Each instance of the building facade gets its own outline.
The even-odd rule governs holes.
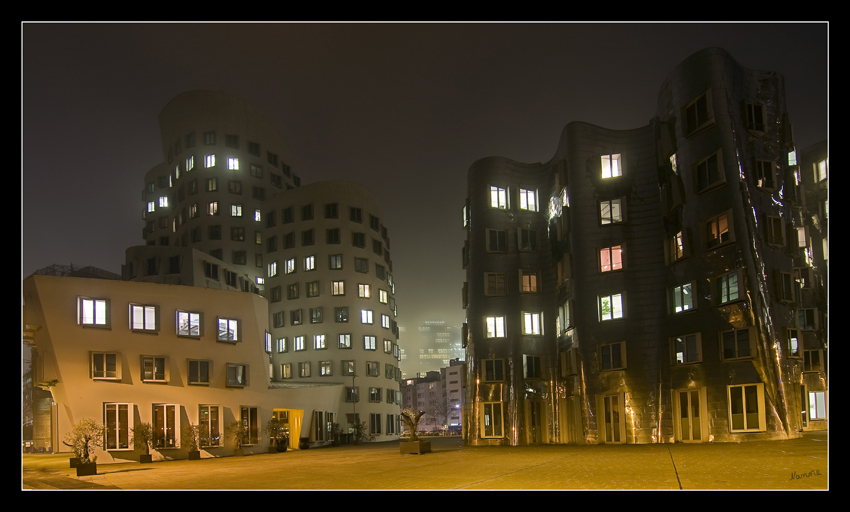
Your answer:
[[[812,208],[803,201],[806,177],[819,177],[797,158],[780,74],[745,69],[722,49],[706,49],[691,56],[672,72],[659,92],[656,117],[647,126],[630,130],[610,130],[577,121],[564,128],[556,156],[547,164],[525,164],[493,156],[470,167],[464,221],[467,237],[462,255],[468,276],[464,288],[468,376],[465,433],[470,444],[709,442],[796,437],[803,428],[826,428],[826,337],[825,266],[804,255],[812,242],[795,235],[812,232]],[[814,158],[826,167],[825,146]]]

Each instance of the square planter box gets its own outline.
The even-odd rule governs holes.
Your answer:
[[[188,454],[188,459],[191,460],[200,460],[201,458],[201,454],[199,450],[195,451],[189,451]]]
[[[141,454],[140,457],[140,463],[151,463],[152,461],[152,455],[150,454]]]
[[[69,458],[69,467],[72,468],[76,468],[81,462],[81,458],[75,457],[71,457],[73,458]]]
[[[78,477],[83,476],[97,475],[97,467],[95,462],[89,462],[87,463],[82,463],[77,465],[76,470]]]
[[[420,454],[427,453],[431,452],[431,445],[430,441],[417,441],[411,442],[400,442],[399,445],[401,454]]]

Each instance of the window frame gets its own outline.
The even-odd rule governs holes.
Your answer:
[[[617,341],[600,344],[599,348],[600,372],[624,370],[627,368],[626,341]],[[618,347],[619,353],[619,364],[615,364],[613,347]],[[606,356],[606,347],[608,351]]]
[[[672,363],[675,366],[698,364],[703,362],[703,355],[701,339],[701,332],[684,334],[679,336],[671,337],[670,342],[671,349]],[[687,339],[693,337],[693,344],[689,345]],[[682,354],[681,361],[679,355]],[[695,354],[690,353],[695,351]]]
[[[727,385],[727,397],[728,427],[730,433],[762,432],[767,430],[766,419],[764,389],[764,383],[744,383],[744,384]],[[742,423],[740,428],[735,427],[735,418],[736,414],[733,408],[733,388],[741,388],[741,404],[742,408],[740,414]],[[749,403],[747,403],[754,398],[756,401],[756,406],[758,409],[755,413],[747,412]],[[747,397],[745,388],[755,388],[755,397]],[[751,427],[749,424],[754,418],[758,423],[755,427]],[[751,417],[754,413],[758,416],[755,418]]]
[[[598,318],[600,322],[618,320],[626,317],[625,300],[625,292],[597,296]],[[610,305],[610,311],[607,313],[604,312],[604,300],[608,298]],[[619,309],[616,305],[615,301],[619,303]],[[618,312],[620,316],[615,316]]]
[[[485,338],[490,339],[506,338],[506,321],[505,316],[486,316],[484,319],[484,328]]]
[[[211,384],[213,377],[213,364],[211,360],[197,359],[187,359],[187,385],[195,385],[208,386]],[[203,365],[206,365],[206,380],[204,380],[202,376],[204,372],[202,370]],[[197,365],[197,370],[193,372],[193,364]],[[193,378],[193,373],[197,376],[194,380]]]
[[[87,328],[94,328],[111,329],[111,302],[109,298],[82,297],[77,297],[77,324]],[[88,311],[87,304],[91,302],[91,315],[87,316]],[[99,321],[99,312],[102,317],[103,321]],[[101,307],[97,307],[100,303]]]

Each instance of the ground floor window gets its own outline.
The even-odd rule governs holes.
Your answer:
[[[809,420],[823,420],[827,419],[826,408],[825,392],[821,391],[819,392],[808,392],[808,402]]]
[[[495,438],[504,437],[503,426],[503,404],[500,402],[494,402],[490,403],[481,403],[481,436],[485,438]]]
[[[180,432],[179,423],[179,406],[172,404],[154,404],[152,418],[154,438],[153,443],[154,448],[160,449],[167,448],[177,448],[179,445]]]
[[[602,441],[605,443],[621,443],[625,442],[625,429],[624,418],[622,413],[624,405],[624,397],[621,393],[616,395],[610,395],[601,397],[602,403],[602,416],[601,420],[602,424]]]
[[[132,404],[122,403],[104,403],[104,411],[105,443],[104,448],[107,450],[114,450],[131,449],[129,444],[132,416]]]
[[[728,394],[730,429],[731,432],[766,431],[764,392],[762,383],[749,384],[728,386]]]
[[[370,413],[370,435],[381,435],[381,415],[377,413]]]
[[[199,405],[199,438],[201,447],[217,447],[222,446],[221,424],[220,413],[220,407],[216,405]]]
[[[256,407],[243,407],[241,409],[241,414],[240,419],[242,428],[245,434],[245,439],[244,444],[251,445],[258,444],[260,430],[258,410]]]

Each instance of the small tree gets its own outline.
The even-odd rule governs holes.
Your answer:
[[[82,462],[89,462],[94,449],[103,446],[104,428],[101,424],[90,418],[83,418],[73,425],[71,429],[66,435],[64,442],[65,445],[71,447],[76,457],[80,458]]]
[[[349,424],[352,426],[348,429],[353,433],[355,443],[359,443],[360,440],[366,437],[367,427],[365,422],[356,423],[358,422],[353,422]]]
[[[267,423],[264,429],[265,433],[269,436],[270,445],[274,445],[275,447],[279,447],[287,442],[287,434],[284,422],[274,418],[272,418]]]
[[[248,433],[240,421],[236,420],[229,424],[226,429],[226,436],[236,445],[236,449],[239,449],[248,442]]]
[[[183,443],[188,449],[190,452],[199,450],[200,433],[200,429],[198,425],[189,422],[183,426],[181,434],[181,439]]]
[[[145,455],[150,455],[150,449],[154,434],[153,429],[150,423],[139,423],[132,428],[134,447],[138,450],[144,450]]]
[[[417,433],[418,424],[425,412],[423,411],[417,411],[409,409],[406,409],[401,412],[402,419],[407,427],[410,429],[410,442],[414,442],[419,440]]]

